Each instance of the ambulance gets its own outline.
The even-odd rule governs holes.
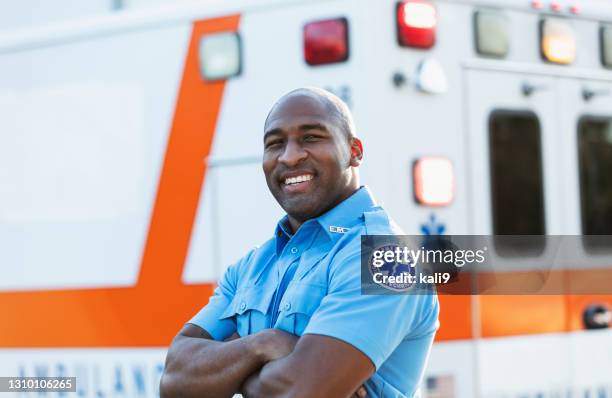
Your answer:
[[[300,86],[319,86],[335,93],[350,105],[365,151],[361,178],[407,234],[570,236],[574,245],[572,284],[579,281],[604,288],[570,295],[571,290],[549,294],[441,295],[440,326],[424,380],[423,395],[430,398],[529,398],[612,397],[612,332],[609,327],[612,283],[612,199],[612,3],[607,1],[507,0],[206,0],[178,2],[0,33],[0,376],[77,376],[77,393],[44,395],[91,397],[156,397],[168,344],[186,321],[205,305],[224,269],[257,244],[267,241],[283,213],[268,191],[261,168],[263,123],[268,110],[281,95]],[[504,257],[503,247],[492,247],[492,253],[520,267],[548,253],[547,239],[536,239],[527,255]],[[0,393],[9,397],[37,397],[39,393]]]

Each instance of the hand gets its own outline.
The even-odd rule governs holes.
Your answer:
[[[227,342],[228,342],[241,338],[241,336],[237,333],[236,332],[222,341]]]
[[[365,398],[367,394],[367,392],[364,386],[363,385],[358,388],[358,389],[353,395],[351,398]]]
[[[253,335],[256,352],[262,359],[265,363],[282,358],[290,354],[293,350],[299,338],[299,337],[278,329],[266,329]]]
[[[239,393],[245,398],[251,398],[257,395],[260,371],[257,371],[249,376],[244,382],[240,389]]]

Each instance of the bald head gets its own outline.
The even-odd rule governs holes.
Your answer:
[[[350,111],[345,102],[335,95],[328,91],[317,87],[303,87],[291,91],[280,98],[272,107],[267,116],[264,126],[264,131],[266,131],[270,117],[274,112],[278,106],[287,100],[293,97],[300,96],[307,97],[322,104],[330,115],[334,117],[338,120],[340,127],[349,141],[356,136],[353,119]]]

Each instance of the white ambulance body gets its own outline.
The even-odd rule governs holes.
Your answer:
[[[522,205],[534,212],[526,231],[555,235],[596,233],[583,218],[592,216],[586,202],[609,209],[610,197],[593,199],[581,190],[582,167],[603,167],[610,152],[597,155],[594,165],[584,160],[592,146],[581,147],[584,129],[612,122],[612,71],[606,68],[606,23],[612,23],[612,5],[604,1],[577,4],[518,0],[412,2],[420,13],[413,22],[421,48],[400,45],[397,12],[402,5],[394,0],[234,1],[186,3],[1,34],[0,39],[0,273],[0,376],[78,376],[78,396],[155,396],[167,345],[186,320],[205,304],[222,271],[250,248],[268,239],[283,213],[267,190],[261,169],[263,121],[278,96],[300,86],[320,86],[339,94],[350,106],[366,152],[361,177],[406,233],[485,234],[512,232],[513,210],[501,205],[499,199],[512,194],[498,182],[514,181],[526,200]],[[612,331],[583,329],[582,313],[589,304],[612,303],[612,295],[441,296],[441,328],[431,356],[423,391],[428,397],[612,397]],[[612,256],[576,245],[576,267],[609,268]],[[326,34],[345,41],[346,51],[316,53]],[[304,47],[313,45],[315,63],[335,58],[340,61],[310,66]],[[562,38],[543,47],[542,30]],[[521,186],[525,167],[532,168],[534,177]],[[519,125],[522,139],[503,133]],[[604,149],[607,137],[595,134]],[[519,267],[531,259],[516,258]],[[205,74],[221,74],[212,82]],[[435,7],[435,17],[424,4]]]

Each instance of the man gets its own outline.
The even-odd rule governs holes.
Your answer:
[[[358,171],[363,155],[362,142],[356,137],[349,109],[339,98],[321,89],[307,88],[289,92],[273,106],[265,122],[263,168],[269,190],[287,214],[278,224],[273,238],[249,253],[226,271],[208,304],[182,329],[170,347],[161,386],[161,397],[228,397],[239,391],[246,397],[336,397],[363,396],[374,397],[414,397],[417,391],[437,326],[438,304],[436,294],[389,295],[369,296],[361,295],[360,236],[364,234],[397,234],[398,230],[380,207],[376,205],[367,187],[360,187]]]

